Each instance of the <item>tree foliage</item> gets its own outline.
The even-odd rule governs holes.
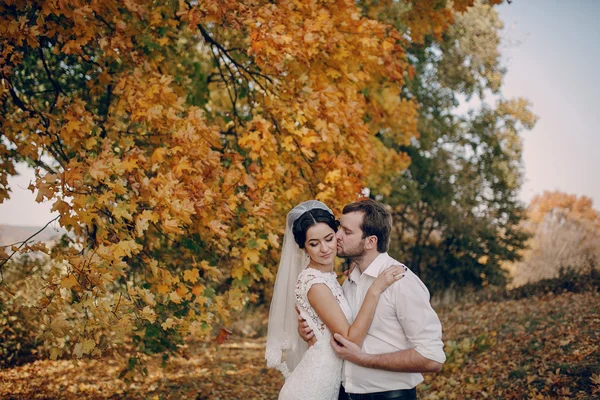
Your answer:
[[[522,153],[520,131],[533,128],[536,118],[530,111],[528,102],[522,99],[503,99],[500,91],[504,70],[501,64],[499,51],[501,23],[492,5],[478,1],[467,12],[454,15],[454,24],[441,35],[429,35],[407,47],[407,55],[413,75],[403,90],[402,96],[419,104],[418,139],[406,144],[395,142],[384,133],[380,135],[384,145],[409,154],[411,165],[391,179],[390,191],[378,189],[375,193],[392,206],[397,237],[392,246],[393,250],[434,289],[505,283],[507,276],[502,264],[518,259],[527,237],[519,223],[525,215],[524,208],[517,198],[522,179]],[[465,113],[461,111],[461,104],[473,97],[482,105]],[[495,104],[488,104],[486,97],[496,99]]]
[[[15,173],[14,163],[25,162],[36,168],[36,179],[30,187],[40,201],[51,202],[61,225],[70,231],[59,246],[47,251],[52,259],[35,302],[43,321],[39,337],[51,346],[53,358],[68,350],[77,356],[97,355],[131,338],[142,352],[171,351],[184,334],[206,336],[213,325],[262,295],[263,285],[272,278],[285,211],[302,199],[317,198],[336,208],[353,198],[370,178],[385,190],[393,173],[409,165],[407,154],[392,146],[382,146],[375,134],[383,131],[399,146],[416,136],[417,101],[400,95],[409,67],[404,51],[410,40],[391,24],[365,16],[353,1],[239,1],[57,0],[31,1],[3,0],[0,4],[0,156],[0,202],[10,195],[6,177]],[[424,34],[439,34],[449,26],[452,4],[438,1],[406,1],[404,20],[418,41]],[[44,249],[27,244],[2,250],[0,272],[14,252]],[[462,10],[471,2],[459,0],[454,6]]]

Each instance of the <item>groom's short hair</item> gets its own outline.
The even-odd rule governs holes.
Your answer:
[[[390,241],[392,226],[392,216],[386,209],[383,204],[372,199],[365,198],[346,205],[341,213],[345,214],[353,212],[363,212],[363,219],[361,229],[363,232],[363,238],[370,236],[376,236],[378,240],[377,249],[379,253],[384,253],[388,251]]]

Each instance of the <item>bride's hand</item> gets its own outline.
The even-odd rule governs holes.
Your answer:
[[[380,273],[371,286],[371,289],[375,291],[377,294],[381,294],[388,287],[393,283],[401,279],[406,274],[407,268],[401,265],[397,265],[390,267]]]

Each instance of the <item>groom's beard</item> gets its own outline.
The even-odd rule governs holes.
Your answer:
[[[344,250],[338,251],[337,254],[338,257],[344,258],[350,261],[351,261],[362,258],[366,253],[366,251],[364,245],[364,240],[362,240],[356,247]]]

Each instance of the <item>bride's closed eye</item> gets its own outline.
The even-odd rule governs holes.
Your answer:
[[[331,234],[327,236],[323,239],[327,242],[331,242],[333,239],[334,241],[335,236],[334,234]],[[310,241],[309,242],[308,244],[312,247],[314,247],[318,245],[319,243],[320,242],[315,239]]]

